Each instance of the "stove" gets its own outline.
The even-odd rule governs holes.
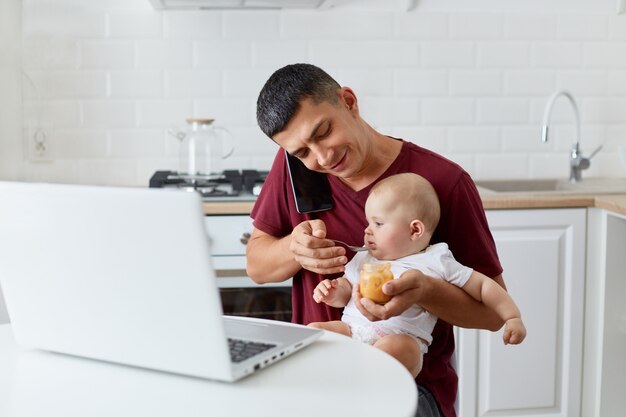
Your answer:
[[[268,172],[267,171],[247,170],[226,170],[221,173],[208,175],[196,175],[192,176],[180,174],[173,171],[156,171],[149,180],[149,187],[154,188],[176,188],[187,191],[193,191],[197,192],[202,196],[203,200],[210,201],[254,201],[259,194]]]

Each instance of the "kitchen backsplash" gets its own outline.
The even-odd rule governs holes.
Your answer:
[[[316,63],[357,92],[363,117],[383,133],[411,140],[457,161],[476,178],[568,176],[568,152],[575,132],[570,104],[560,98],[553,114],[550,142],[541,144],[541,121],[548,96],[558,88],[572,91],[581,109],[582,149],[587,154],[600,144],[605,145],[583,176],[626,176],[617,154],[618,143],[626,143],[626,15],[616,15],[613,7],[591,7],[585,10],[555,10],[539,11],[473,10],[457,12],[416,8],[407,12],[394,7],[375,9],[351,7],[318,10],[246,11],[154,11],[147,0],[74,1],[70,0],[24,0],[22,8],[22,81],[24,142],[40,126],[50,139],[50,151],[39,160],[25,150],[18,178],[29,180],[103,184],[146,185],[151,174],[158,169],[177,169],[178,142],[166,130],[183,126],[185,117],[214,117],[217,124],[228,128],[236,140],[236,152],[224,164],[225,168],[269,168],[277,147],[255,126],[255,99],[266,78],[276,69],[291,62]]]

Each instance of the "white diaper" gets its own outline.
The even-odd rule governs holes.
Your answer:
[[[373,325],[361,325],[352,323],[348,323],[351,331],[351,337],[362,342],[372,345],[376,343],[381,337],[393,334],[405,334],[415,340],[418,344],[422,355],[428,352],[428,344],[420,338],[405,332],[397,333],[390,329],[385,329],[379,326]]]

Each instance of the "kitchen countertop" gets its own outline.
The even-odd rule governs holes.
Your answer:
[[[484,209],[514,209],[549,208],[594,207],[603,208],[626,216],[626,194],[593,194],[575,195],[557,192],[543,193],[504,193],[483,192],[480,188]],[[208,215],[250,214],[255,201],[235,201],[231,202],[203,202],[203,211]]]

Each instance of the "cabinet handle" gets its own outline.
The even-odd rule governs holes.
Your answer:
[[[251,234],[246,232],[244,233],[243,233],[240,239],[240,242],[246,246],[251,236]]]

